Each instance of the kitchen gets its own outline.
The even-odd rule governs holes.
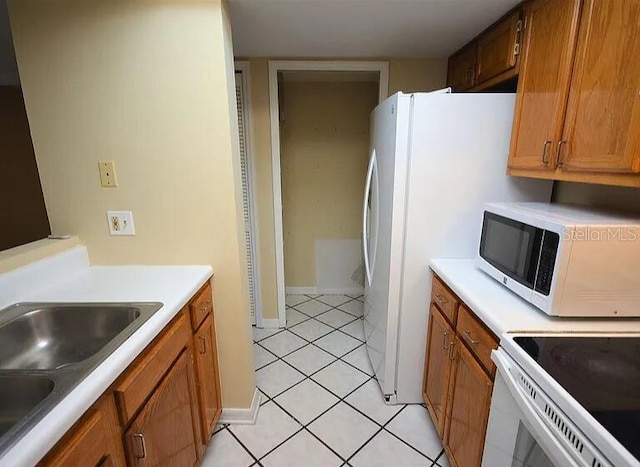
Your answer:
[[[25,466],[38,462],[117,378],[185,304],[193,305],[184,318],[192,323],[188,335],[206,324],[195,315],[202,305],[209,314],[211,301],[200,292],[211,270],[155,271],[162,279],[124,265],[212,264],[215,272],[215,337],[217,341],[223,419],[236,423],[216,430],[207,453],[216,465],[235,465],[229,458],[215,456],[226,449],[240,456],[240,462],[285,465],[294,457],[278,458],[280,446],[285,454],[313,449],[324,454],[325,465],[358,464],[390,452],[409,456],[404,465],[431,465],[461,456],[445,436],[446,454],[425,407],[413,405],[374,409],[386,412],[378,418],[358,405],[362,400],[340,393],[339,407],[366,419],[368,437],[344,447],[327,442],[312,425],[308,429],[283,411],[275,393],[257,412],[261,394],[256,390],[250,321],[236,115],[233,88],[234,57],[249,58],[252,107],[251,121],[258,218],[260,226],[260,270],[276,267],[272,163],[269,109],[269,57],[372,57],[403,57],[401,53],[381,47],[377,53],[362,47],[357,54],[329,39],[339,35],[330,33],[323,41],[315,40],[307,21],[308,42],[291,40],[292,46],[308,47],[286,53],[238,51],[243,36],[237,22],[251,2],[136,3],[127,7],[118,2],[59,3],[35,1],[10,2],[10,14],[21,81],[51,232],[76,234],[88,251],[82,252],[75,238],[46,241],[47,254],[21,247],[21,258],[10,257],[2,271],[13,270],[14,282],[3,288],[3,306],[26,301],[163,301],[165,312],[141,327],[146,332],[104,361],[112,366],[108,376],[73,405],[74,418],[29,433],[30,458],[21,458]],[[638,184],[634,157],[637,153],[637,74],[632,72],[638,61],[623,57],[622,49],[635,57],[638,13],[632,2],[531,2],[524,6],[529,23],[518,26],[517,21],[481,33],[518,3],[495,1],[479,6],[464,2],[464,13],[453,7],[440,23],[421,30],[426,45],[430,29],[450,40],[440,59],[390,58],[388,93],[436,90],[447,85],[447,56],[482,58],[482,50],[497,50],[496,43],[524,35],[515,59],[493,61],[495,69],[483,74],[464,60],[449,77],[454,93],[471,86],[505,86],[538,89],[545,77],[555,76],[555,97],[541,104],[516,96],[516,115],[525,133],[508,150],[510,133],[504,136],[503,167],[515,175],[555,181],[553,200],[628,209],[639,206],[636,188]],[[449,271],[461,263],[432,262],[432,266],[452,300],[463,303],[498,339],[505,330],[549,330],[543,323],[568,323],[580,332],[583,320],[550,319],[475,268],[462,274]],[[260,274],[264,317],[278,318],[280,288],[275,272]],[[135,216],[135,237],[110,237],[104,211],[131,210]],[[611,101],[576,100],[574,94],[593,85],[593,79],[620,83]],[[70,245],[64,265],[57,265],[54,275],[41,263],[25,277],[16,266],[63,250]],[[619,318],[595,321],[600,332],[638,331],[638,321]],[[117,188],[101,188],[96,162],[116,160]],[[580,54],[588,34],[607,38],[603,47],[611,61],[603,71],[598,51]],[[546,26],[541,29],[563,31],[567,36],[528,33],[536,30],[532,18],[548,21],[568,21],[570,27]],[[583,148],[616,148],[599,166],[585,159]],[[522,310],[525,325],[499,319],[498,307],[507,305]],[[403,434],[419,408],[425,414],[410,431],[425,428],[416,442]],[[163,294],[130,288],[137,280],[158,280]],[[357,1],[341,15],[325,14],[358,25]],[[588,126],[591,116],[604,108],[620,117]],[[144,440],[139,437],[124,449],[135,457],[143,453]],[[392,9],[418,15],[418,4],[397,6]],[[459,278],[484,279],[480,292]],[[422,309],[423,333],[427,333],[428,292]],[[353,317],[361,320],[357,297],[351,297]],[[259,25],[279,23],[253,19],[246,28],[258,30]],[[368,376],[362,388],[378,390],[377,381]],[[65,267],[69,277],[83,277],[77,284],[63,282]],[[118,412],[123,429],[136,422]],[[464,313],[444,320],[455,328]],[[257,437],[242,423],[256,421]],[[479,368],[484,374],[491,373],[491,359]],[[323,297],[307,297],[320,310]],[[147,435],[147,449],[153,454],[153,436]],[[324,312],[346,307],[335,301]],[[478,178],[481,171],[464,172],[465,177]],[[293,13],[275,12],[283,18],[294,19]],[[555,15],[559,3],[570,11]],[[110,283],[123,293],[107,293]],[[463,340],[453,348],[473,348]],[[589,76],[591,69],[604,74],[600,77]],[[431,447],[421,450],[428,435]],[[459,25],[451,17],[465,17]],[[430,258],[424,258],[425,275]],[[596,21],[606,16],[612,23]]]

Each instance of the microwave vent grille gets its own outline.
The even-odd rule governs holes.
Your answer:
[[[525,373],[519,370],[515,370],[516,375],[521,391],[537,411],[546,424],[559,439],[562,443],[574,453],[574,457],[585,467],[611,467],[611,465],[602,455],[599,451],[547,396],[538,387]]]

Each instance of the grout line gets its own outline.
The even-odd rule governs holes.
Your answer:
[[[225,428],[231,435],[242,447],[252,458],[258,465],[262,465],[259,462],[257,457],[247,448],[233,432],[232,430],[227,427]]]

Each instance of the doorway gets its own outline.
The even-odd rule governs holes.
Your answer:
[[[250,122],[249,67],[248,62],[235,62],[235,83],[240,153],[240,160],[242,183],[242,191],[245,249],[246,253],[251,320],[251,324],[259,327],[263,325],[260,291],[259,269],[257,249],[258,241],[258,233],[256,217],[253,175],[252,147],[251,142],[249,120]]]
[[[388,64],[384,62],[346,62],[270,61],[269,65],[272,159],[276,253],[276,279],[278,291],[278,321],[280,328],[286,325],[286,294],[356,294],[362,289],[355,277],[362,261],[362,203],[364,179],[368,160],[369,113],[376,104],[387,97],[388,81]]]

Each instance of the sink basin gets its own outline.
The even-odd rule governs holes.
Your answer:
[[[0,438],[13,427],[13,426],[21,420],[53,391],[54,385],[54,381],[48,377],[36,376],[24,376],[16,375],[4,376],[0,375]]]
[[[140,316],[140,310],[134,307],[116,306],[51,306],[38,308],[24,313],[8,323],[0,327],[0,369],[55,369],[87,359],[98,352],[131,323]]]
[[[0,311],[0,455],[25,435],[62,400],[80,384],[107,358],[162,307],[162,303],[154,302],[136,303],[18,303]]]

